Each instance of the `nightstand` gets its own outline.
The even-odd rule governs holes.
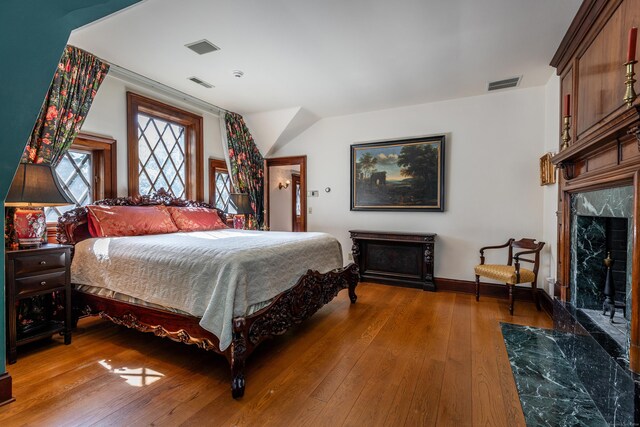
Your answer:
[[[6,274],[5,278],[7,325],[7,357],[9,365],[17,361],[17,347],[33,341],[50,337],[56,333],[63,335],[65,344],[71,344],[71,314],[70,255],[71,245],[47,244],[36,249],[5,250]],[[27,305],[32,310],[26,315],[34,322],[18,322],[18,309],[23,313]],[[60,307],[64,311],[63,315],[54,316]],[[53,297],[54,292],[60,295],[58,299]]]

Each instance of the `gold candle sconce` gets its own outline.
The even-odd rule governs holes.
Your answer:
[[[624,64],[626,68],[626,77],[625,84],[626,88],[624,100],[628,108],[630,108],[637,96],[634,86],[636,81],[635,76],[634,66],[639,61],[633,60],[635,61],[630,61]]]
[[[569,147],[569,145],[571,138],[570,133],[571,123],[571,117],[570,115],[566,115],[563,119],[563,128],[562,135],[561,137],[563,142],[561,146],[561,150],[563,150]]]

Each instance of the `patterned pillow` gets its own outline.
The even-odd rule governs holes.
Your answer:
[[[154,234],[172,233],[178,231],[166,207],[161,205],[155,206],[115,206],[87,205],[90,228],[90,232],[95,233],[96,237],[112,237]]]
[[[224,229],[228,228],[219,216],[216,210],[202,207],[168,207],[168,209],[174,222],[181,231],[198,231]]]

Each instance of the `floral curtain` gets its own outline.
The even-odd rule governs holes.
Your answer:
[[[57,68],[21,161],[28,163],[43,163],[57,165],[74,140],[84,121],[96,94],[109,69],[109,65],[103,62],[93,55],[76,47],[68,45],[65,49]]]
[[[252,204],[258,226],[262,226],[263,222],[263,216],[264,166],[263,157],[259,151],[242,116],[228,111],[225,116],[228,144],[228,151],[231,169],[230,170],[235,191],[241,193],[248,193]]]

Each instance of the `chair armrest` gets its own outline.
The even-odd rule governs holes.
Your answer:
[[[518,252],[513,255],[513,258],[517,261],[523,255],[534,254],[538,254],[544,246],[544,242],[540,242],[539,246],[535,249]]]
[[[509,247],[511,244],[515,239],[511,238],[504,244],[503,245],[491,246],[482,247],[479,251],[480,255],[480,263],[482,266],[485,262],[484,251],[490,249],[498,249],[502,248]]]
[[[492,249],[498,249],[507,247],[515,240],[513,239],[509,239],[505,244],[494,246],[488,246],[480,248],[479,252],[480,252],[481,256],[483,254],[485,250]]]
[[[514,260],[516,260],[516,261],[523,255],[534,254],[538,253],[540,249],[536,249],[538,250],[534,250],[522,251],[517,253],[513,255]]]

